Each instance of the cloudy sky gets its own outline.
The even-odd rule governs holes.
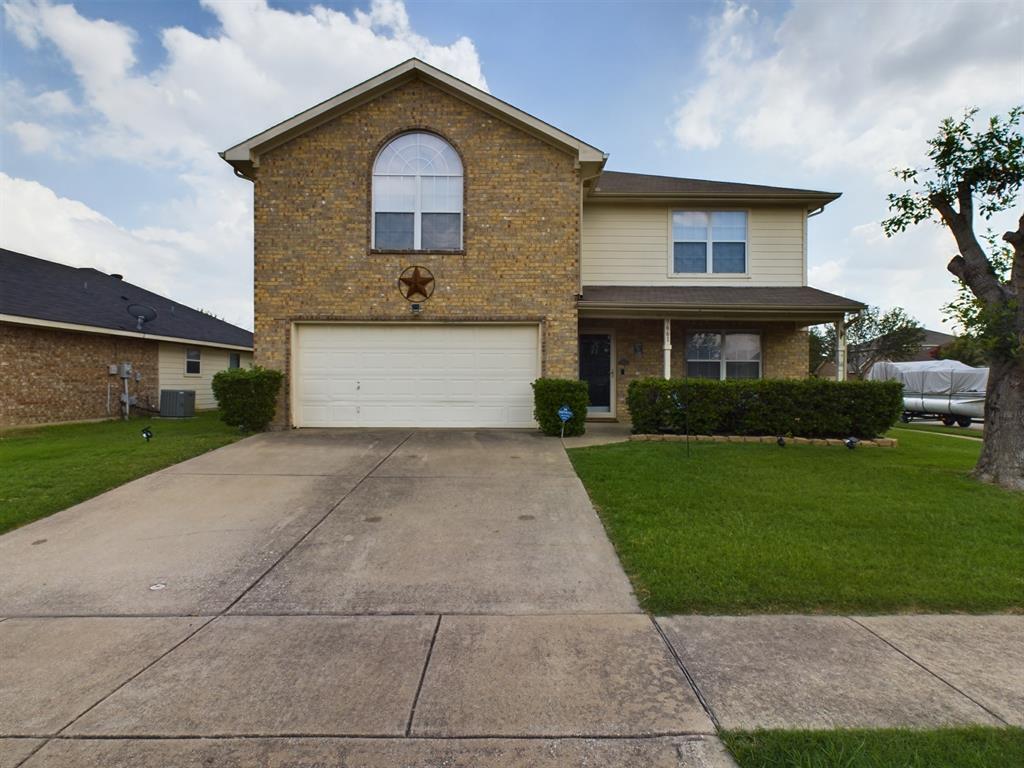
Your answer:
[[[888,169],[919,162],[939,119],[974,104],[987,116],[1024,101],[1024,2],[1009,2],[568,3],[462,2],[218,0],[45,2],[10,0],[3,5],[0,153],[0,245],[48,259],[125,274],[126,279],[252,328],[252,190],[215,153],[411,56],[417,56],[610,152],[608,169],[834,190],[845,194],[810,226],[810,284],[885,307],[902,306],[931,327],[942,328],[939,308],[955,291],[943,265],[953,254],[951,237],[933,224],[888,241],[877,224],[886,213],[885,194],[898,188]]]

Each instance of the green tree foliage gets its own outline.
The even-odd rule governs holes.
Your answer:
[[[890,215],[882,224],[885,234],[891,237],[927,220],[937,221],[950,230],[959,252],[946,267],[963,285],[961,293],[947,309],[972,339],[981,340],[990,360],[983,448],[974,477],[1024,491],[1024,355],[1024,212],[1018,219],[1017,228],[1002,234],[1003,247],[992,237],[985,249],[974,230],[976,215],[987,221],[1018,204],[1024,181],[1024,135],[1021,130],[1024,106],[1010,109],[1005,117],[993,116],[983,125],[976,125],[977,109],[968,109],[960,119],[948,118],[941,122],[937,135],[928,141],[929,166],[896,170],[894,175],[907,185],[904,191],[888,195]]]
[[[880,307],[870,306],[865,308],[847,329],[848,362],[860,376],[864,376],[876,362],[883,360],[898,362],[914,358],[918,353],[924,338],[924,330],[921,323],[897,306],[882,313]],[[833,324],[811,329],[812,342],[812,366],[816,368],[813,356],[817,344],[818,363],[835,359],[837,344],[836,330]]]

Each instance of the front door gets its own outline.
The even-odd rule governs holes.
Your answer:
[[[605,333],[588,333],[579,335],[579,353],[580,379],[587,382],[590,400],[588,414],[613,414],[614,395],[613,384],[612,335]]]

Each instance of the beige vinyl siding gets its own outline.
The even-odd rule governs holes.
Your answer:
[[[216,409],[217,405],[212,392],[212,379],[214,374],[228,368],[229,353],[236,350],[196,345],[192,348],[201,349],[201,363],[199,375],[186,374],[186,350],[191,345],[161,342],[159,346],[159,389],[173,389],[196,390],[196,410]],[[253,363],[253,354],[247,351],[239,351],[241,367],[251,367]]]
[[[671,214],[673,210],[736,210],[728,206],[655,206],[612,204],[586,204],[583,211],[581,272],[583,285],[670,285],[693,284],[769,286],[800,286],[806,284],[805,245],[805,210],[800,207],[766,207],[748,208],[748,224],[747,275],[670,275],[671,231]]]

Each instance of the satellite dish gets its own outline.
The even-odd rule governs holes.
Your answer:
[[[153,307],[147,305],[137,304],[129,304],[126,309],[131,316],[137,319],[137,330],[141,331],[145,323],[150,322],[156,318],[158,313]]]

